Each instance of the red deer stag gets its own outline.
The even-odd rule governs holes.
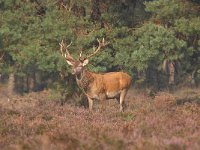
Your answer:
[[[98,46],[94,52],[88,56],[87,55],[84,59],[82,56],[82,50],[80,53],[79,60],[75,60],[70,54],[68,50],[68,48],[71,44],[71,43],[67,46],[65,46],[64,42],[58,43],[60,44],[60,48],[62,55],[66,60],[68,64],[72,66],[72,70],[71,73],[75,75],[77,84],[83,91],[86,96],[87,96],[89,105],[89,110],[92,110],[93,105],[93,101],[94,99],[103,100],[107,99],[116,98],[119,100],[120,104],[120,111],[123,111],[124,101],[126,95],[129,88],[131,84],[131,77],[127,74],[123,72],[119,72],[99,73],[94,73],[86,69],[85,66],[89,63],[88,59],[96,54],[101,48],[105,47],[108,43],[105,43],[104,39],[101,41],[97,39],[98,43]]]

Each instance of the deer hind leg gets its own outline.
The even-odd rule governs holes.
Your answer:
[[[93,105],[93,100],[92,99],[88,97],[89,110],[92,111]]]
[[[123,112],[124,110],[124,102],[125,104],[124,100],[127,93],[127,90],[125,89],[121,91],[120,96],[120,112]]]

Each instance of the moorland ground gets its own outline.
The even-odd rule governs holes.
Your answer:
[[[127,96],[127,107],[124,113],[120,113],[117,101],[111,100],[101,103],[95,101],[95,107],[93,112],[90,112],[82,106],[77,106],[72,103],[65,103],[62,107],[60,104],[59,98],[53,95],[51,91],[45,91],[26,94],[22,96],[17,95],[13,96],[9,99],[1,89],[0,102],[0,144],[1,150],[16,150],[20,149],[29,150],[41,149],[45,150],[82,149],[94,150],[111,149],[115,150],[128,149],[132,150],[137,149],[143,149],[154,150],[159,149],[174,150],[183,149],[200,150],[200,89],[190,89],[186,88],[180,89],[172,94],[165,92],[159,92],[153,97],[149,97],[145,92],[131,88]]]

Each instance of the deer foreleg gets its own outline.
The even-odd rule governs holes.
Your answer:
[[[124,110],[124,100],[127,93],[127,90],[125,88],[120,94],[120,112],[123,112]]]

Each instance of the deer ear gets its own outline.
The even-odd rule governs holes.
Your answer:
[[[85,66],[89,63],[89,60],[87,59],[83,61],[82,65]]]
[[[73,63],[70,61],[66,60],[69,65],[73,66]]]

